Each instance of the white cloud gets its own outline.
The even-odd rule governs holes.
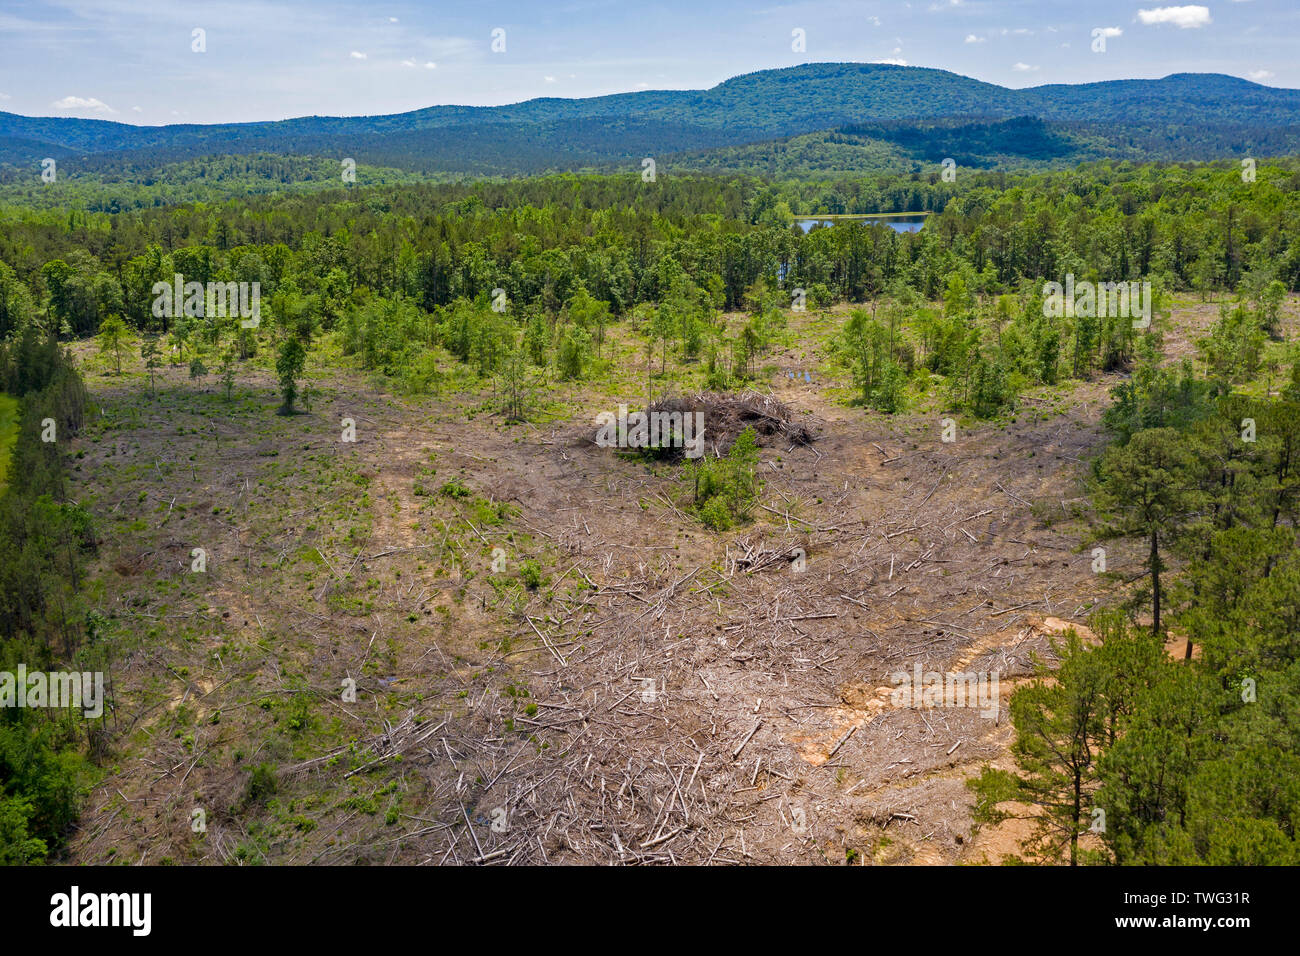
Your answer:
[[[985,38],[979,37],[974,34],[968,34],[964,41],[967,44],[985,43]]]
[[[1092,35],[1107,38],[1115,38],[1123,35],[1123,30],[1118,27],[1102,27],[1094,30]]]
[[[391,23],[398,23],[399,21],[397,17],[389,17],[388,20]]]
[[[872,62],[877,64],[901,66],[906,66],[909,64],[905,59],[891,58],[877,60]]]
[[[417,65],[416,61],[409,59],[405,59],[401,61],[401,65],[405,67],[411,68],[415,68]]]
[[[1258,82],[1272,78],[1275,74],[1271,71],[1265,69],[1253,70],[1247,74],[1250,79]]]
[[[1202,27],[1212,23],[1209,8],[1198,5],[1189,5],[1185,6],[1173,6],[1139,10],[1137,16],[1141,23],[1148,25],[1172,24],[1182,29]]]
[[[362,60],[366,60],[367,56],[365,53],[357,51],[350,51],[350,57],[355,59]]]
[[[556,82],[556,77],[547,75],[549,76],[544,76],[544,81],[549,84],[552,84]]]
[[[6,93],[0,92],[0,100],[7,100],[12,99],[10,95]]]
[[[430,70],[438,68],[436,62],[432,61],[426,61],[423,68]]]
[[[142,113],[143,111],[141,107],[137,106],[133,106],[132,109],[133,112]]]
[[[1019,72],[1029,72],[1036,71],[1040,68],[1036,65],[1030,65],[1022,62],[1018,62],[1012,65],[1012,70]]]
[[[64,110],[86,110],[97,112],[117,113],[118,112],[99,99],[92,97],[86,98],[69,95],[51,104],[53,108]]]

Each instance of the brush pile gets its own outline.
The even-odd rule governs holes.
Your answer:
[[[646,412],[685,413],[704,412],[704,442],[706,455],[725,455],[739,434],[747,427],[753,426],[761,444],[766,439],[784,440],[793,445],[811,444],[817,437],[813,429],[816,423],[808,420],[796,421],[789,406],[769,395],[750,391],[737,394],[706,392],[664,399],[649,406]],[[670,449],[674,458],[682,457],[683,449]]]

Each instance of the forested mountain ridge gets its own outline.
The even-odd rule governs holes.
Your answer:
[[[1163,159],[1207,159],[1266,143],[1270,154],[1290,151],[1300,140],[1300,91],[1267,87],[1238,78],[1214,74],[1178,74],[1156,80],[1128,80],[1010,89],[942,70],[884,64],[820,63],[740,75],[707,90],[658,90],[579,99],[540,98],[498,107],[436,106],[400,114],[351,117],[312,116],[272,122],[144,127],[103,120],[35,117],[0,112],[0,172],[20,173],[47,156],[93,170],[112,163],[140,166],[213,155],[277,154],[354,157],[360,162],[426,173],[501,175],[597,167],[636,158],[745,147],[783,138],[866,124],[926,127],[956,118],[989,122],[1029,116],[1053,124],[1088,124],[1090,138],[1109,147],[1158,150]],[[1088,158],[1088,152],[1075,150],[1060,158]],[[998,165],[997,154],[982,154],[986,165]],[[719,165],[707,158],[698,167]]]

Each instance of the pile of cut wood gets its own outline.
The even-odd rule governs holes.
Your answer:
[[[647,412],[687,413],[704,412],[704,443],[707,454],[723,455],[727,453],[737,436],[747,427],[753,427],[761,442],[766,438],[785,440],[792,444],[809,444],[816,440],[815,421],[796,421],[791,407],[769,395],[748,391],[740,394],[704,392],[661,400],[649,406]],[[682,449],[674,449],[674,457],[682,457]]]

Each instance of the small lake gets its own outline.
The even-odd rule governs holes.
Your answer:
[[[889,226],[894,231],[902,233],[914,233],[920,231],[926,220],[926,214],[902,214],[898,215],[842,215],[823,217],[796,217],[796,221],[805,234],[815,225],[829,226],[837,223],[850,222]]]

